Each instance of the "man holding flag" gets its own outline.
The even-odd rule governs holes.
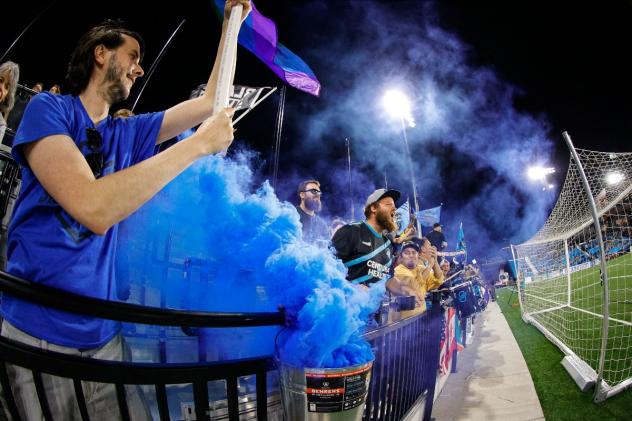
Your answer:
[[[33,282],[104,300],[114,299],[116,293],[115,260],[119,223],[140,207],[198,159],[227,149],[233,140],[232,109],[214,108],[219,66],[226,37],[226,25],[223,26],[219,52],[204,95],[175,105],[163,112],[136,115],[125,119],[110,117],[109,112],[112,105],[127,99],[136,80],[144,74],[141,64],[144,44],[139,34],[126,28],[118,21],[108,20],[86,32],[80,39],[70,59],[67,78],[70,95],[40,93],[30,100],[15,137],[13,153],[22,168],[22,186],[11,221],[8,244],[8,272]],[[107,360],[123,360],[123,346],[120,323],[93,317],[75,315],[28,302],[6,293],[2,298],[2,336],[46,350]],[[48,397],[53,420],[82,419],[75,404],[73,380],[47,375],[40,386]],[[23,419],[43,419],[32,374],[29,370],[9,365],[6,370],[11,384],[20,386],[16,391],[18,411]],[[91,419],[119,420],[120,416],[114,385],[84,383],[87,409]],[[132,420],[152,419],[135,388],[125,391]],[[165,151],[155,154],[155,146],[202,122],[196,133]],[[229,16],[233,7],[242,7],[242,21],[249,14],[249,0],[231,0],[226,3],[225,16]]]

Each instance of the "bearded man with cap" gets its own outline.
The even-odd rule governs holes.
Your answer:
[[[396,202],[402,194],[396,190],[378,189],[371,194],[366,201],[364,213],[366,220],[345,225],[337,230],[332,239],[332,243],[336,251],[337,257],[341,259],[348,269],[347,279],[354,284],[366,287],[388,277],[392,261],[391,242],[385,234],[396,230],[394,219],[396,208]]]

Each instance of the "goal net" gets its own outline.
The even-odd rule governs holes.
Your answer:
[[[632,385],[632,174],[632,153],[609,153],[575,149],[583,168],[596,206],[604,247],[601,247],[591,209],[590,198],[586,192],[578,165],[572,158],[565,181],[554,209],[544,225],[530,240],[513,248],[518,269],[521,305],[524,319],[537,327],[566,354],[583,361],[584,374],[596,381],[595,401],[602,400],[619,392]],[[605,254],[605,275],[601,275],[601,259]]]

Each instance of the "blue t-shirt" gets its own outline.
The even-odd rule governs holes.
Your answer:
[[[156,141],[164,116],[164,112],[115,119],[108,117],[95,126],[78,97],[40,93],[29,102],[15,138],[12,154],[22,167],[22,184],[9,228],[7,248],[8,272],[26,279],[79,294],[108,300],[116,297],[114,261],[119,225],[112,226],[104,236],[96,235],[76,221],[46,192],[29,167],[24,157],[22,145],[53,135],[68,135],[84,155],[95,152],[88,147],[86,128],[96,128],[103,139],[103,176],[122,170],[154,155]],[[64,312],[33,304],[5,295],[1,307],[2,316],[16,327],[34,336],[62,346],[77,348],[91,348],[98,347],[110,340],[121,328],[118,322]]]

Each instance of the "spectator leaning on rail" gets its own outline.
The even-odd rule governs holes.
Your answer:
[[[392,263],[391,241],[385,236],[385,232],[393,232],[396,228],[394,218],[396,207],[395,203],[401,195],[399,191],[394,190],[378,189],[371,194],[366,201],[364,213],[367,220],[344,225],[333,234],[332,243],[336,250],[337,257],[341,259],[348,269],[347,279],[354,284],[366,287],[387,277]]]
[[[321,199],[322,192],[320,188],[320,183],[316,180],[307,180],[300,183],[298,187],[298,194],[300,202],[297,208],[302,226],[303,238],[308,242],[312,243],[318,241],[325,243],[329,243],[329,230],[327,225],[321,217],[317,215],[321,210],[322,206]]]
[[[417,242],[411,241],[403,244],[399,262],[395,269],[393,278],[390,279],[387,284],[389,291],[396,295],[414,295],[417,305],[414,310],[404,311],[401,313],[402,318],[410,317],[423,312],[426,310],[425,297],[427,292],[437,288],[444,282],[444,274],[439,266],[437,262],[437,254],[436,250],[427,239],[423,238],[421,247]]]
[[[143,50],[141,36],[122,27],[119,21],[108,21],[88,31],[80,40],[71,57],[67,77],[70,96],[43,92],[33,97],[27,107],[15,139],[13,155],[22,166],[22,189],[16,203],[9,231],[8,254],[10,273],[46,285],[102,299],[115,298],[114,259],[119,223],[136,210],[197,159],[228,148],[233,138],[232,109],[221,110],[211,117],[221,52],[217,57],[208,84],[211,88],[202,97],[183,102],[163,112],[139,115],[125,119],[114,119],[107,115],[112,105],[127,98],[136,79],[144,74],[140,61]],[[2,335],[40,347],[76,355],[88,355],[96,358],[118,360],[123,358],[119,323],[87,316],[79,316],[33,304],[5,295],[1,307],[3,318]],[[44,377],[44,387],[49,393],[54,419],[81,419],[74,401],[72,380]],[[90,417],[112,420],[119,418],[113,385],[84,386]],[[17,385],[19,409],[26,419],[42,419],[31,376],[22,369],[9,367],[12,385]],[[153,157],[155,145],[202,122],[194,136]],[[251,10],[249,0],[229,0],[226,4],[220,52],[224,41],[230,9],[237,4],[244,4],[243,20]],[[131,419],[145,419],[140,409]]]
[[[18,80],[19,80],[19,65],[10,61],[0,64],[0,141],[2,141],[7,126],[6,121],[10,112],[14,106]]]

